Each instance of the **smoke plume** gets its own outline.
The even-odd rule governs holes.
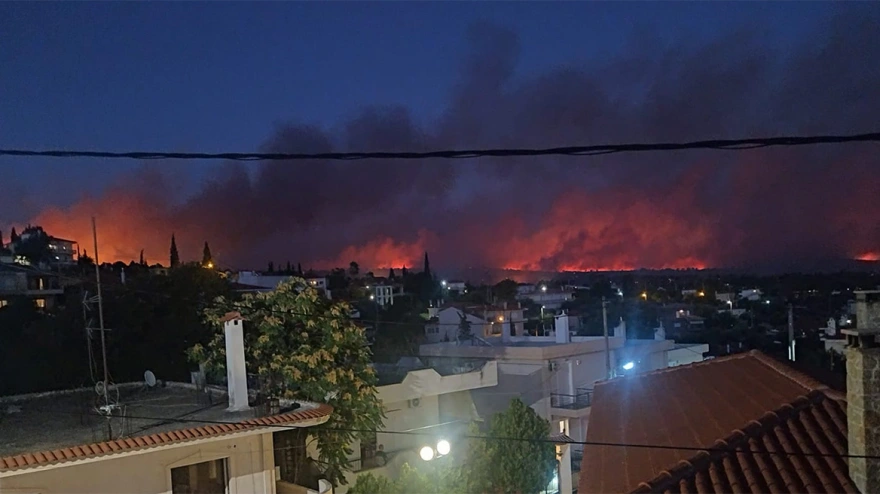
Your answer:
[[[48,209],[31,220],[58,236],[90,239],[89,216],[98,215],[104,260],[134,260],[143,248],[150,262],[167,262],[170,235],[175,233],[182,257],[196,259],[206,239],[222,266],[261,267],[269,260],[301,262],[304,267],[325,268],[356,261],[366,269],[418,264],[425,249],[436,266],[485,266],[526,269],[606,269],[766,265],[832,258],[868,258],[880,251],[880,161],[876,144],[734,151],[649,153],[584,157],[402,161],[376,160],[349,162],[319,161],[224,164],[197,194],[182,198],[170,187],[168,175],[152,165],[98,197],[86,198],[68,209]],[[648,34],[634,37],[625,55],[603,66],[567,66],[527,79],[515,77],[520,45],[515,33],[495,26],[477,25],[468,33],[471,49],[462,60],[460,76],[441,119],[427,127],[418,125],[405,107],[370,107],[332,130],[294,123],[278,127],[260,148],[269,152],[402,151],[486,147],[525,147],[876,131],[880,105],[880,17],[862,15],[831,18],[793,50],[776,50],[760,35],[742,30],[699,45],[685,39],[674,45],[656,43]]]

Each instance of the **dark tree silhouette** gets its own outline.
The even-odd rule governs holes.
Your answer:
[[[425,252],[424,257],[424,271],[423,269],[424,274],[431,276],[430,264],[429,261],[428,254],[429,253]]]
[[[208,268],[213,268],[214,265],[212,256],[207,240],[204,245],[203,252],[202,266]]]
[[[351,263],[350,261],[349,273],[352,277],[356,277],[359,273],[359,266],[357,262],[353,261]]]
[[[16,231],[15,227],[12,227],[10,235],[10,242],[13,243],[17,243],[19,239],[19,237]]]
[[[297,273],[299,276],[303,276],[304,273],[300,263],[297,263]]]
[[[176,243],[175,235],[173,233],[172,235],[170,251],[170,267],[175,268],[178,266],[180,261],[178,249]]]
[[[391,280],[397,279],[393,268],[390,268],[389,271],[388,278]]]
[[[267,271],[270,273],[274,273],[275,269],[274,264],[274,262],[270,261],[268,262]]]
[[[143,266],[145,266],[147,265],[146,261],[144,257],[144,251],[142,248],[140,251],[139,260],[139,264]]]

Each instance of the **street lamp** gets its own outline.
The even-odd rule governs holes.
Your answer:
[[[442,440],[437,443],[437,453],[442,456],[445,455],[449,454],[451,449],[451,446],[449,442],[445,440]]]
[[[430,461],[434,459],[448,455],[451,450],[451,444],[446,440],[441,440],[436,444],[436,448],[429,446],[424,446],[420,449],[419,454],[420,458],[425,461]]]
[[[434,457],[434,449],[429,446],[425,446],[420,450],[419,454],[422,460],[427,461],[431,461]]]
[[[542,292],[546,292],[547,290],[547,289],[546,285],[545,285],[541,287]]]

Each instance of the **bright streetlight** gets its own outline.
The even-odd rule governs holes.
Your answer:
[[[621,367],[625,370],[631,370],[633,369],[635,364],[631,361],[626,363]]]
[[[429,446],[425,446],[420,450],[419,454],[421,458],[425,461],[429,461],[433,459],[434,457],[434,449]]]
[[[437,444],[437,453],[440,455],[448,455],[451,449],[451,446],[449,442],[445,440],[440,440]]]
[[[447,281],[446,280],[442,280],[444,281],[441,281],[441,285],[444,287],[448,286],[447,285]]]
[[[545,285],[541,287],[542,292],[546,292],[547,290],[547,289],[546,285]]]

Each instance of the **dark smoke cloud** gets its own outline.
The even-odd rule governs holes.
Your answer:
[[[181,248],[195,258],[205,238],[228,265],[261,266],[267,259],[325,266],[353,261],[375,267],[418,262],[423,249],[431,251],[436,264],[459,267],[474,265],[534,269],[720,266],[810,262],[828,257],[852,257],[880,251],[880,169],[876,144],[764,150],[513,159],[267,163],[251,174],[244,164],[228,164],[198,193],[179,203],[159,175],[152,175],[149,189],[128,183],[64,211],[46,211],[37,219],[56,231],[85,238],[87,216],[95,210],[104,217],[112,255],[131,259],[142,247],[164,262],[170,231],[175,231]],[[592,143],[668,141],[803,133],[844,133],[876,130],[880,107],[880,38],[876,10],[862,9],[858,15],[839,15],[818,27],[791,51],[774,49],[760,33],[738,30],[707,43],[662,44],[644,30],[632,38],[626,55],[604,66],[568,66],[525,80],[515,78],[520,47],[516,33],[483,23],[468,31],[471,49],[463,58],[461,77],[440,120],[427,128],[416,124],[405,107],[367,108],[332,131],[296,123],[280,126],[261,148],[271,152],[398,151],[479,147],[539,147]],[[124,227],[118,211],[129,213]]]

